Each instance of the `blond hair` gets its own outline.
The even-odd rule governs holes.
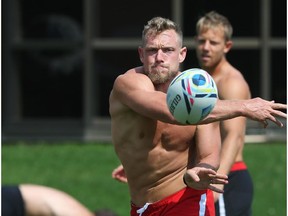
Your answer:
[[[173,30],[177,33],[178,37],[178,41],[181,48],[182,47],[183,41],[183,34],[181,28],[174,22],[169,19],[161,17],[155,17],[148,21],[148,22],[144,27],[143,31],[142,32],[142,45],[144,46],[146,43],[148,37],[157,35],[164,31],[169,30]]]
[[[210,11],[212,12],[207,13],[202,17],[199,19],[196,25],[196,32],[198,36],[202,31],[205,31],[211,28],[217,28],[222,27],[224,31],[224,36],[226,41],[228,41],[232,39],[233,29],[231,24],[228,19],[224,16],[214,11]]]

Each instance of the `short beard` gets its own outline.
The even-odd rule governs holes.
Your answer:
[[[147,75],[155,86],[156,85],[167,83],[169,81],[170,81],[177,75],[178,71],[174,72],[169,70],[168,72],[164,74],[160,72],[156,73],[148,73],[146,72]]]

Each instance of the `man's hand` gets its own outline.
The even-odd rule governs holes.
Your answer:
[[[125,171],[122,165],[120,165],[112,171],[112,178],[113,178],[119,181],[119,182],[126,183],[128,182],[125,172]]]
[[[228,177],[227,175],[219,174],[215,171],[209,168],[201,167],[193,167],[195,168],[188,169],[185,174],[184,177],[184,181],[188,187],[189,187],[200,190],[209,189],[216,192],[220,193],[224,192],[222,188],[219,188],[215,187],[215,184],[219,184],[223,185],[228,183]]]
[[[278,120],[277,117],[282,117],[286,119],[287,118],[287,114],[279,110],[287,110],[287,106],[286,104],[276,103],[273,101],[267,101],[260,98],[254,98],[250,100],[247,100],[244,104],[243,108],[244,112],[244,116],[253,120],[261,122],[265,129],[268,125],[267,119],[273,122],[280,127],[283,127],[283,123]]]

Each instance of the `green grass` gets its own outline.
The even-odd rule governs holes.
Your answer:
[[[111,172],[119,163],[113,149],[113,146],[109,144],[83,143],[48,143],[40,142],[31,144],[26,143],[8,144],[2,145],[2,184],[8,184],[31,183],[45,185],[63,190],[73,196],[93,211],[97,209],[109,208],[120,215],[118,216],[129,216],[130,202],[127,185],[119,183],[111,178]],[[282,216],[286,215],[286,147],[285,143],[274,143],[272,144],[247,144],[245,148],[245,158],[254,181],[254,190],[253,216]]]
[[[116,181],[111,178],[111,172],[119,163],[113,149],[112,145],[104,145],[68,143],[50,144],[41,143],[30,145],[23,144],[11,145],[2,145],[2,184],[32,183],[50,186],[65,191],[73,196],[93,211],[102,208],[110,209],[122,216],[127,216],[129,211],[129,205],[130,201],[128,193],[128,188],[126,184],[122,184]]]
[[[253,215],[256,216],[285,216],[286,214],[286,170],[286,143],[275,143],[271,144],[259,144],[255,145],[249,144],[246,145],[244,153],[246,162],[248,166],[253,179],[254,185],[254,190]]]

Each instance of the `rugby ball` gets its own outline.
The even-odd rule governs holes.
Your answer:
[[[197,68],[193,68],[184,71],[174,78],[170,84],[167,91],[166,101],[170,112],[175,118],[180,123],[189,125],[196,124],[203,119],[208,116],[214,107],[218,98],[218,94],[217,87],[215,82],[208,72],[204,70]]]

